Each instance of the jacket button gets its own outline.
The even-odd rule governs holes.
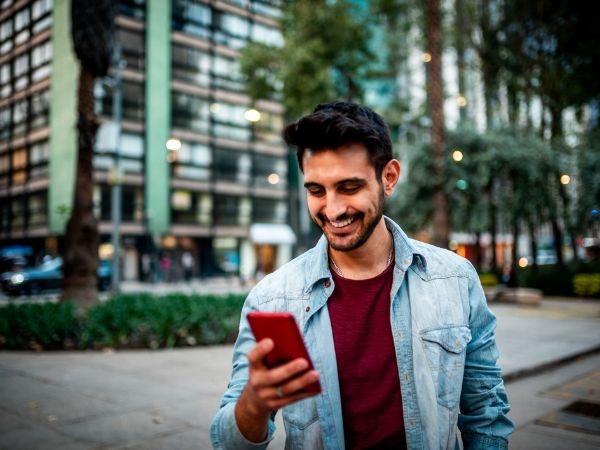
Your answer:
[[[323,284],[325,288],[329,288],[331,284],[330,280],[328,279],[326,279]]]
[[[307,306],[305,310],[307,312],[311,311],[310,310],[310,306]]]

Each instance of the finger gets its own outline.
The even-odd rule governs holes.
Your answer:
[[[291,380],[280,387],[280,391],[286,396],[295,395],[301,390],[315,382],[319,380],[319,373],[315,370],[311,370],[304,374]]]
[[[299,358],[270,370],[264,374],[264,380],[265,386],[274,386],[279,385],[300,372],[308,368],[308,361],[303,358]]]
[[[262,359],[272,350],[274,346],[274,342],[269,338],[265,338],[257,343],[252,349],[248,352],[247,357],[251,366],[263,366]]]
[[[314,392],[310,392],[308,393],[301,393],[290,396],[287,396],[283,398],[274,400],[267,402],[269,408],[273,410],[279,409],[288,405],[307,398],[318,394]]]

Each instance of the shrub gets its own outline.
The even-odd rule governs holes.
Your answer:
[[[499,280],[496,274],[488,272],[484,272],[484,273],[479,274],[480,281],[483,287],[489,287],[496,286],[499,282]]]
[[[225,296],[172,294],[163,296],[154,296],[150,294],[122,294],[90,309],[85,316],[79,319],[75,317],[73,305],[69,303],[55,303],[11,305],[0,309],[0,348],[17,349],[55,349],[75,347],[83,349],[108,347],[121,348],[152,348],[214,344],[232,342],[236,338],[244,295],[229,295]]]
[[[70,348],[74,345],[80,330],[79,324],[75,316],[75,307],[70,303],[27,303],[19,305],[10,304],[5,307],[0,308],[0,348],[19,349],[30,349],[34,350]]]
[[[600,274],[578,274],[573,277],[573,289],[575,293],[579,296],[590,297],[600,297]]]
[[[525,268],[518,268],[517,275],[518,285],[522,287],[530,287],[542,290],[545,295],[556,295],[569,296],[574,295],[573,277],[578,274],[587,273],[600,273],[600,264],[596,262],[594,263],[576,263],[572,262],[562,267],[555,265],[541,265],[537,267],[529,266]]]

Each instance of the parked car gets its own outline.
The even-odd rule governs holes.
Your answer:
[[[52,290],[58,290],[62,287],[63,273],[63,263],[62,258],[58,257],[49,260],[36,267],[22,269],[22,270],[3,273],[0,277],[0,282],[2,286],[2,290],[9,295],[13,296],[29,294],[27,295],[33,295]],[[112,274],[111,263],[106,260],[101,260],[97,271],[98,287],[99,290],[106,290],[110,287]]]

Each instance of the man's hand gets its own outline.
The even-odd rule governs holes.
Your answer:
[[[272,412],[289,404],[317,394],[300,392],[305,388],[319,379],[318,371],[313,370],[303,373],[308,367],[308,361],[300,357],[290,362],[272,369],[267,368],[263,362],[264,357],[273,349],[275,343],[270,339],[263,339],[248,352],[249,370],[249,380],[235,407],[235,415],[239,430],[249,440],[253,442],[260,442],[266,438],[269,417]]]

